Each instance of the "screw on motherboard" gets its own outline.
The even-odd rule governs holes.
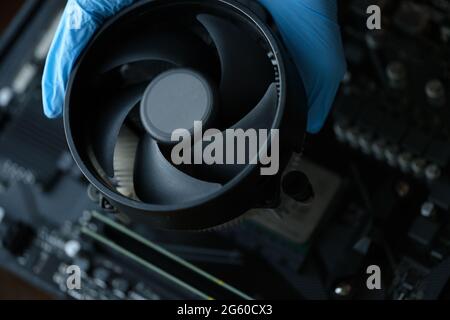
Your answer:
[[[423,217],[427,217],[427,218],[432,216],[433,215],[435,211],[435,207],[434,203],[428,201],[428,202],[423,203],[421,207],[421,214]]]
[[[431,164],[427,166],[425,170],[425,176],[429,181],[433,181],[437,179],[441,176],[441,170],[439,166],[435,164]]]
[[[425,88],[425,92],[427,96],[428,100],[431,105],[438,106],[444,106],[446,101],[444,84],[438,79],[434,79],[427,82]]]

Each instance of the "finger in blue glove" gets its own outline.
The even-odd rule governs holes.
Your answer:
[[[308,120],[308,132],[317,133],[323,126],[330,111],[340,84],[346,72],[346,65],[339,26],[337,20],[337,0],[259,0],[268,10],[272,15],[279,29],[289,51],[293,57],[304,83],[307,96],[309,109]]]

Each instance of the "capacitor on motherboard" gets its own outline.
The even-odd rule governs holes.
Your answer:
[[[2,207],[0,207],[0,224],[1,224],[5,216],[5,209]]]
[[[385,152],[386,144],[385,140],[379,139],[375,141],[374,141],[372,145],[372,152],[377,160],[384,160],[385,156]]]
[[[446,97],[444,85],[439,79],[433,79],[429,81],[428,81],[425,86],[425,92],[427,97],[430,104],[434,106],[441,106],[445,105],[446,101]]]
[[[92,275],[94,279],[95,283],[103,287],[107,285],[106,284],[109,279],[111,274],[109,270],[102,267],[98,267],[93,270]]]
[[[421,214],[422,216],[427,218],[432,216],[433,215],[435,211],[435,207],[433,203],[428,201],[424,203],[423,203],[421,207]]]
[[[345,124],[343,123],[338,122],[334,124],[334,132],[338,141],[341,142],[345,142],[346,140],[346,132],[347,128]]]
[[[129,282],[125,279],[121,278],[115,278],[111,281],[111,285],[113,289],[114,289],[116,293],[119,293],[119,295],[125,295],[128,290],[129,290],[130,286]]]
[[[14,96],[14,94],[13,90],[9,87],[4,87],[0,89],[0,108],[7,108],[12,100]]]
[[[346,136],[347,140],[351,147],[356,148],[359,146],[358,141],[359,136],[360,132],[359,132],[358,128],[354,127],[350,128],[346,131]]]
[[[84,256],[77,255],[74,259],[74,265],[78,266],[82,271],[87,273],[88,271],[91,267],[91,261],[88,257]]]
[[[429,181],[433,181],[437,179],[441,176],[441,170],[439,166],[435,164],[431,164],[427,166],[425,170],[425,175],[426,177]]]
[[[412,163],[412,159],[413,157],[411,153],[407,152],[402,152],[398,157],[398,163],[401,170],[406,173],[407,172],[411,169]]]
[[[386,39],[386,31],[383,29],[374,29],[376,30],[372,30],[365,35],[365,40],[368,47],[373,50],[379,49],[385,41]]]
[[[398,61],[394,61],[389,63],[386,68],[386,73],[389,83],[389,85],[393,88],[401,88],[405,86],[406,85],[407,75],[407,71],[406,66],[402,63]]]
[[[100,201],[101,196],[99,191],[91,184],[89,184],[87,188],[87,194],[90,200],[91,200],[96,203],[99,203]]]
[[[372,151],[371,144],[372,135],[371,135],[367,133],[364,133],[360,135],[358,139],[358,143],[363,153],[367,155],[370,155]]]
[[[68,257],[73,258],[78,254],[81,249],[81,245],[79,241],[75,240],[68,240],[64,245],[64,251]]]
[[[414,159],[411,165],[411,168],[413,172],[416,177],[422,177],[424,173],[425,168],[427,163],[425,159],[421,158],[418,158]]]
[[[391,146],[387,146],[385,150],[385,157],[389,165],[394,167],[397,165],[398,155],[398,147],[395,145],[389,145]]]

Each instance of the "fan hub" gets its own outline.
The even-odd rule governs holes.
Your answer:
[[[141,104],[141,119],[147,132],[160,143],[169,144],[173,144],[179,141],[172,141],[172,135],[176,129],[184,129],[190,131],[193,135],[194,122],[201,121],[204,127],[208,126],[214,109],[214,96],[212,88],[208,81],[199,73],[189,69],[173,69],[161,74],[150,83],[145,92]]]

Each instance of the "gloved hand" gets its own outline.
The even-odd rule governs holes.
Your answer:
[[[309,105],[308,132],[317,133],[322,127],[329,113],[339,85],[345,73],[346,67],[341,40],[340,29],[337,23],[337,0],[259,0],[269,11],[276,21],[289,50],[293,56],[304,82]],[[45,114],[51,119],[61,115],[69,77],[76,60],[96,31],[106,19],[114,15],[124,8],[132,4],[136,0],[69,0],[58,28],[47,58],[42,84],[44,109]]]

